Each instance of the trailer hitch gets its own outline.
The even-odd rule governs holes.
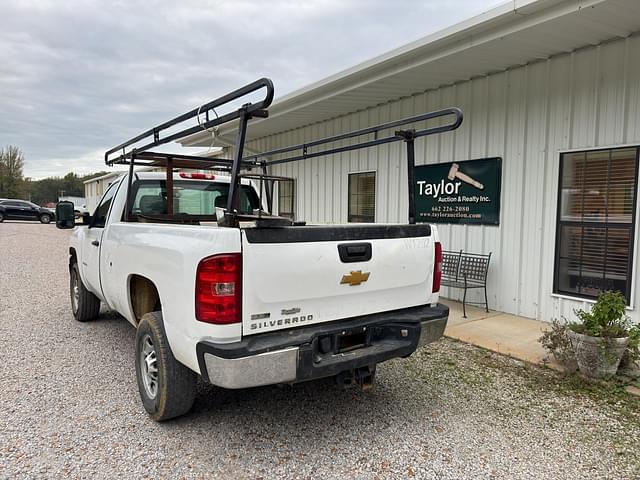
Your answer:
[[[375,383],[376,364],[372,366],[367,366],[361,367],[351,370],[343,371],[336,375],[335,379],[337,384],[345,389],[354,386],[360,387],[364,392],[372,389]]]

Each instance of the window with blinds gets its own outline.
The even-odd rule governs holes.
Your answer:
[[[364,172],[349,174],[348,179],[348,222],[359,223],[375,223],[375,172]]]
[[[286,180],[278,180],[278,215],[294,219],[294,179],[290,179]]]
[[[612,290],[622,291],[629,303],[631,292],[635,217],[639,148],[620,148],[561,154],[556,245],[554,292],[588,298],[595,298],[601,291]]]

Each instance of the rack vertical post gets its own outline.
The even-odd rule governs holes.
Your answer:
[[[416,224],[415,192],[415,138],[416,130],[400,130],[395,132],[395,134],[403,138],[406,145],[407,155],[408,196],[409,203],[408,207],[408,224]]]

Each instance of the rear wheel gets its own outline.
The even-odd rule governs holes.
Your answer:
[[[4,221],[5,217],[4,213],[2,212],[0,212],[0,223]]]
[[[138,386],[143,405],[152,418],[157,421],[164,421],[187,413],[195,401],[197,374],[176,360],[171,350],[165,333],[161,312],[151,312],[143,316],[138,326],[136,337],[136,373]]]
[[[84,322],[95,318],[98,316],[100,308],[100,300],[92,293],[85,288],[80,277],[77,263],[72,263],[70,270],[70,294],[73,314],[77,321]]]
[[[49,224],[51,220],[51,216],[48,214],[42,214],[40,217],[40,222],[44,224]]]

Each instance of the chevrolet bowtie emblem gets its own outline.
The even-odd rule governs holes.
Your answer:
[[[349,275],[343,275],[340,284],[348,284],[351,286],[356,286],[368,280],[370,272],[361,273],[363,271],[351,271]]]

